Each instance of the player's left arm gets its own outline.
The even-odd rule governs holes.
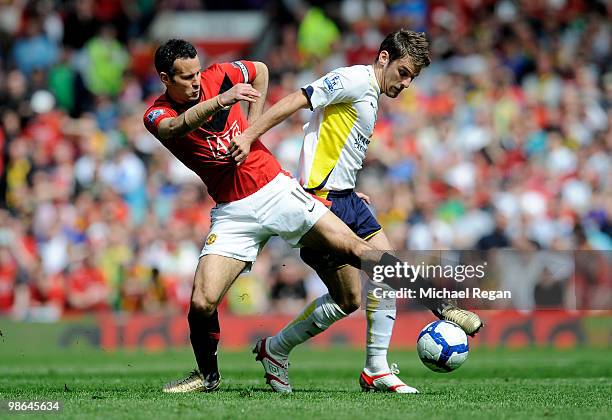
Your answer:
[[[253,62],[256,72],[256,74],[251,84],[254,89],[261,93],[261,95],[256,102],[249,103],[249,106],[247,118],[250,126],[252,124],[262,115],[265,103],[269,80],[269,74],[267,66],[261,62]]]

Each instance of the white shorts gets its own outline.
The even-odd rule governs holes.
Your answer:
[[[211,211],[211,228],[200,256],[211,254],[225,256],[251,263],[255,261],[259,253],[270,237],[278,235],[294,247],[299,247],[298,242],[328,210],[322,203],[306,193],[296,180],[281,173],[255,193],[236,201],[217,205]],[[249,272],[251,264],[243,271]]]

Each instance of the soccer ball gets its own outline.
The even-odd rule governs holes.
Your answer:
[[[469,345],[467,337],[465,333],[457,324],[446,321],[439,320],[429,324],[420,332],[417,342],[417,351],[420,359],[427,367],[436,372],[449,372],[455,370],[464,363],[468,356]]]

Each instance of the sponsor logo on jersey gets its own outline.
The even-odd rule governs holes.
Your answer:
[[[229,146],[232,139],[242,133],[238,125],[238,121],[234,121],[230,127],[226,131],[222,133],[217,135],[207,136],[206,139],[213,155],[216,159],[227,160],[230,158],[229,150]]]
[[[217,235],[213,233],[209,235],[206,241],[206,245],[211,245],[216,241],[217,237]]]
[[[366,152],[370,143],[370,139],[369,139],[362,135],[358,133],[355,139],[353,144],[354,148],[362,152]]]
[[[340,75],[332,73],[331,73],[322,80],[325,85],[326,90],[331,94],[335,91],[339,91],[339,90],[343,89],[343,84],[342,86]]]
[[[147,120],[148,119],[150,123],[153,123],[157,118],[158,117],[164,113],[164,110],[160,109],[154,109],[156,110],[152,110],[147,116]]]

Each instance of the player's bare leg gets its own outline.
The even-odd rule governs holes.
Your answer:
[[[185,378],[168,383],[163,388],[164,392],[191,392],[200,391],[207,392],[216,390],[220,383],[220,376],[217,363],[217,350],[220,334],[217,306],[222,299],[233,282],[246,266],[246,262],[227,257],[216,255],[204,255],[199,261],[195,276],[188,319],[190,330],[190,338],[196,359],[198,368]]]

